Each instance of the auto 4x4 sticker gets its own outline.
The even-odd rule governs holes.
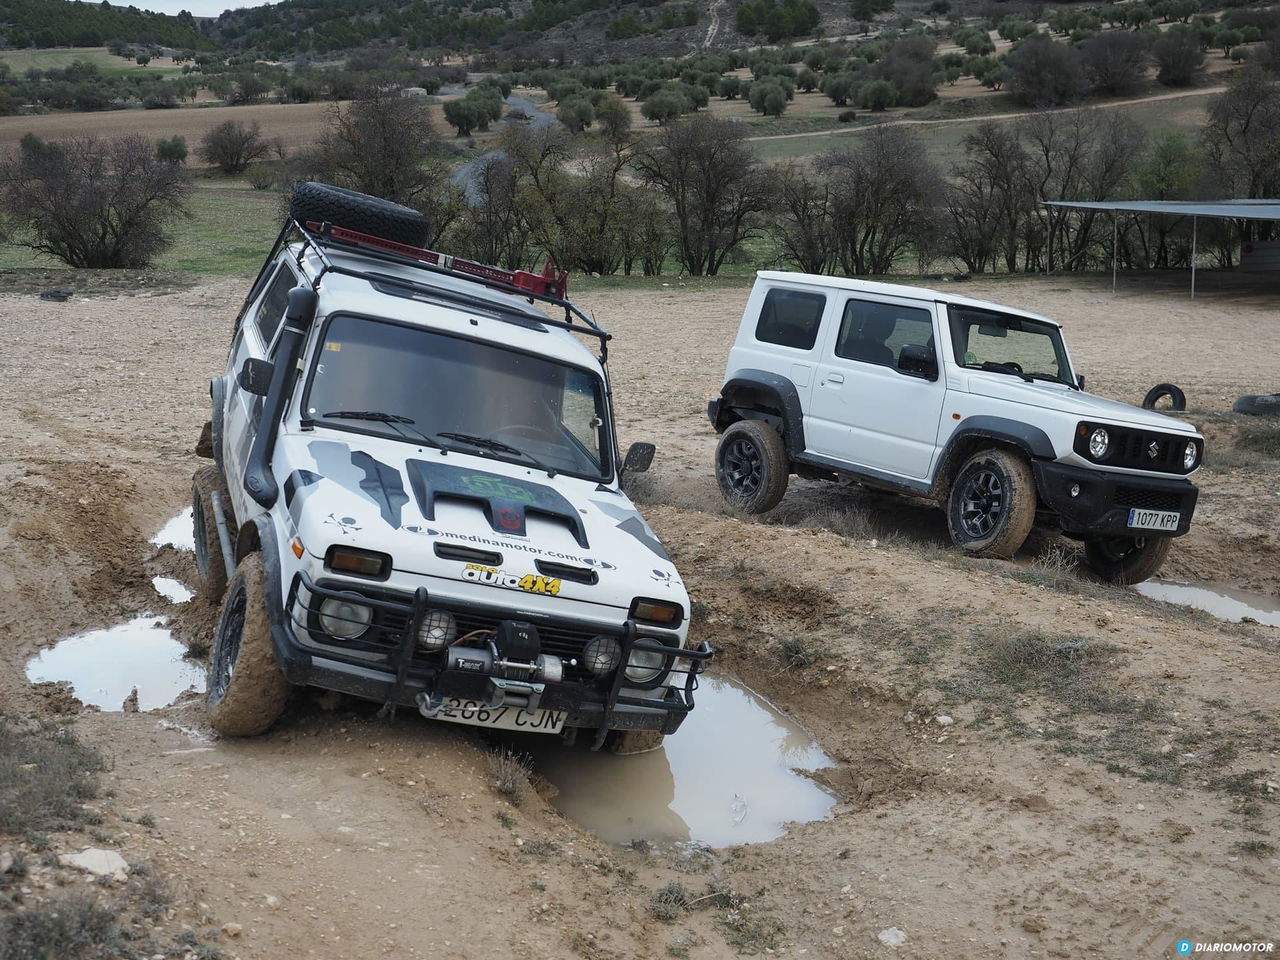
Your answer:
[[[511,589],[518,589],[526,592],[545,595],[557,596],[561,588],[561,579],[548,577],[538,574],[527,574],[523,575],[513,574],[491,567],[468,562],[463,569],[463,578],[484,584]]]
[[[527,516],[531,513],[562,521],[582,548],[589,548],[585,526],[573,505],[554,488],[520,479],[429,461],[407,460],[406,469],[419,509],[426,520],[435,520],[435,503],[439,497],[476,502],[483,510],[493,531],[526,536]]]
[[[340,442],[315,440],[308,444],[308,449],[315,461],[320,474],[352,492],[360,494],[378,507],[383,518],[391,527],[398,529],[401,525],[402,508],[409,501],[400,472],[393,467],[377,460],[364,451],[352,451],[348,445]]]
[[[607,561],[543,548],[534,544],[515,540],[497,540],[474,534],[466,534],[420,526],[406,526],[405,530],[419,535],[484,546],[535,554],[555,560],[581,564],[601,570],[614,570],[617,566]]]

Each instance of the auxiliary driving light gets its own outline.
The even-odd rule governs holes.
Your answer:
[[[423,651],[432,652],[439,650],[450,644],[458,636],[455,618],[449,611],[435,609],[427,611],[417,632],[417,647]]]
[[[321,604],[319,610],[319,623],[326,634],[341,640],[353,640],[364,634],[371,623],[373,610],[368,606],[360,602],[359,594],[345,593],[339,596],[325,599]]]
[[[605,636],[597,636],[587,643],[582,655],[582,667],[595,676],[604,676],[615,670],[621,664],[621,646],[616,638]]]
[[[1192,441],[1188,441],[1184,449],[1184,456],[1183,458],[1184,470],[1189,471],[1195,467],[1198,457],[1198,450],[1196,444]]]
[[[1090,436],[1089,441],[1089,453],[1095,460],[1099,460],[1106,456],[1109,449],[1109,433],[1103,428],[1099,427],[1094,430]]]

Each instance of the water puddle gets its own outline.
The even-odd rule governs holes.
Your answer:
[[[1136,585],[1137,592],[1151,599],[1180,604],[1206,611],[1219,619],[1238,622],[1247,617],[1263,625],[1280,626],[1280,598],[1247,592],[1227,584],[1211,582],[1190,583],[1175,581],[1151,580]]]
[[[179,580],[169,577],[157,576],[152,578],[152,583],[157,592],[166,599],[173,603],[179,604],[187,602],[194,597],[194,592]]]
[[[534,756],[534,769],[560,789],[552,803],[564,814],[608,842],[621,844],[640,839],[658,843],[695,842],[715,847],[770,841],[784,834],[786,823],[817,820],[827,816],[836,799],[797,771],[814,771],[832,763],[804,729],[750,690],[724,678],[704,677],[695,697],[697,705],[676,735],[667,738],[663,749],[635,756],[617,756],[580,747],[565,748],[556,737],[522,737],[517,748]]]
[[[159,531],[150,539],[150,543],[159,547],[172,546],[180,550],[194,551],[193,508],[189,506],[165,523]]]
[[[27,662],[26,675],[31,682],[69,682],[78,700],[108,711],[119,711],[133,688],[137,687],[139,710],[148,710],[165,706],[187,690],[204,691],[205,673],[201,667],[184,659],[185,646],[172,638],[163,618],[144,614],[123,624],[66,638]]]

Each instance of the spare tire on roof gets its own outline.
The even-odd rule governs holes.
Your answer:
[[[411,246],[422,247],[426,241],[430,222],[423,214],[408,207],[383,199],[343,188],[316,182],[300,182],[294,186],[288,211],[293,219],[303,225],[309,221],[328,222],[334,225]]]
[[[1142,403],[1143,409],[1156,409],[1156,404],[1161,400],[1166,398],[1170,399],[1170,409],[1183,412],[1186,408],[1186,400],[1184,392],[1174,384],[1168,383],[1161,383],[1154,386],[1146,395]]]
[[[1280,393],[1268,395],[1245,395],[1238,398],[1232,407],[1235,412],[1252,415],[1263,415],[1280,416]]]

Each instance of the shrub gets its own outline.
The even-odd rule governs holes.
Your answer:
[[[1121,95],[1132,92],[1142,80],[1148,64],[1150,43],[1143,34],[1128,32],[1108,32],[1096,36],[1086,42],[1081,49],[1081,57],[1084,71],[1093,87],[1102,92],[1115,95]]]
[[[179,134],[171,137],[159,140],[156,145],[156,154],[158,159],[171,163],[179,164],[184,163],[188,155],[188,148],[185,138]]]
[[[666,124],[692,110],[692,105],[685,96],[673,90],[659,90],[644,101],[641,110],[642,115],[647,119],[653,120],[662,125]]]
[[[1203,65],[1204,57],[1196,31],[1187,27],[1174,27],[1155,40],[1153,47],[1153,54],[1158,66],[1157,81],[1164,85],[1177,87],[1190,85]]]
[[[859,102],[862,107],[873,112],[881,112],[897,103],[897,92],[891,83],[884,80],[878,80],[864,86],[860,91]]]
[[[226,175],[238,174],[247,169],[250,164],[266,155],[271,147],[262,136],[259,123],[255,121],[247,125],[238,121],[226,120],[213,128],[203,137],[197,151],[200,157],[207,163],[217,167]]]
[[[785,109],[787,100],[786,93],[780,84],[770,81],[763,81],[752,84],[749,96],[749,101],[753,110],[768,116],[781,116]]]
[[[0,163],[0,209],[18,229],[18,244],[54,257],[75,268],[145,268],[171,241],[165,229],[172,217],[186,212],[185,203],[191,191],[190,178],[181,164],[160,159],[153,144],[137,135],[114,139],[84,137],[48,144],[29,134],[22,141],[18,152]]]
[[[581,96],[572,96],[561,102],[557,115],[558,120],[573,133],[580,133],[594,122],[594,110],[590,101]]]
[[[844,123],[853,122],[856,118],[857,115],[855,110],[845,110],[840,112],[837,118],[839,122]]]
[[[1079,53],[1072,48],[1055,42],[1046,36],[1036,35],[1021,41],[1009,54],[1006,62],[1009,73],[1008,85],[1015,98],[1022,104],[1035,107],[1053,106],[1077,101],[1084,93],[1087,85]]]

